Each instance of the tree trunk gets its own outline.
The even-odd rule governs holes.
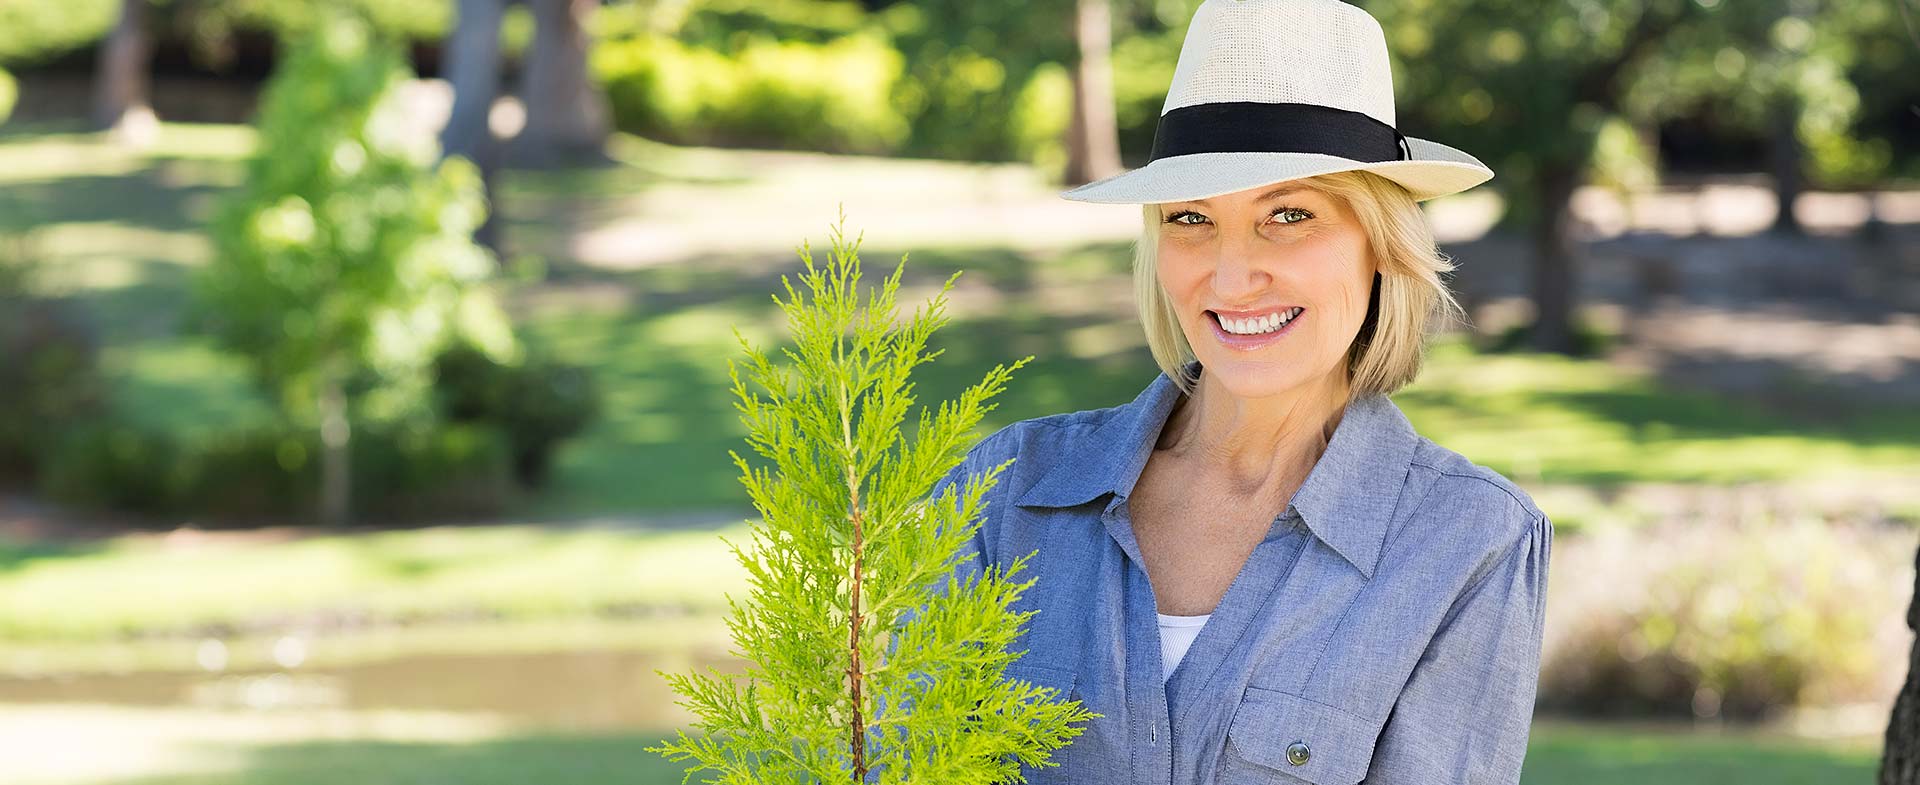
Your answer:
[[[1111,29],[1109,0],[1077,0],[1075,15],[1075,36],[1078,58],[1072,70],[1073,98],[1067,144],[1068,159],[1064,179],[1069,186],[1083,184],[1119,173],[1124,168],[1120,158],[1110,55]]]
[[[1573,240],[1571,201],[1582,167],[1570,161],[1547,161],[1542,164],[1536,184],[1539,212],[1532,228],[1533,261],[1532,290],[1535,312],[1530,344],[1537,350],[1573,355],[1577,349],[1574,339],[1574,309],[1579,250]]]
[[[151,52],[151,40],[146,30],[147,0],[121,0],[119,19],[98,50],[92,121],[96,129],[106,131],[110,139],[118,143],[140,146],[150,143],[157,133],[157,120],[148,103],[148,71]]]
[[[1878,785],[1920,785],[1920,637],[1916,639],[1910,654],[1909,670],[1904,684],[1897,696],[1885,737]],[[1920,634],[1920,551],[1916,551],[1916,583],[1905,621],[1910,630]]]
[[[570,163],[606,161],[605,142],[610,130],[610,112],[603,94],[592,78],[587,59],[590,45],[585,22],[597,4],[596,0],[527,0],[535,18],[535,34],[528,53],[521,91],[526,115],[525,125],[514,144],[515,164],[538,167]]]
[[[504,258],[499,243],[497,191],[493,188],[500,157],[499,145],[492,134],[489,121],[492,106],[499,90],[499,74],[501,66],[500,35],[506,0],[458,0],[456,25],[443,54],[442,70],[452,87],[453,102],[448,123],[441,135],[443,156],[461,155],[475,163],[481,171],[484,195],[488,207],[482,224],[474,232],[475,241],[493,251],[497,257]]]
[[[320,526],[335,530],[343,529],[350,521],[351,488],[349,443],[350,426],[341,373],[328,369],[321,387],[319,406],[322,461]]]
[[[464,156],[477,162],[492,138],[488,123],[490,109],[498,92],[501,61],[499,40],[505,5],[504,0],[458,0],[456,25],[444,50],[441,69],[452,89],[453,101],[449,120],[441,135],[443,154]]]
[[[1802,163],[1803,151],[1797,132],[1798,102],[1790,93],[1775,98],[1769,109],[1770,143],[1769,160],[1773,175],[1778,213],[1771,228],[1774,232],[1796,235],[1803,233],[1803,228],[1795,214],[1793,206],[1803,187]]]

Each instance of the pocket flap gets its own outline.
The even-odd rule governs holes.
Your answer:
[[[1051,701],[1062,701],[1069,698],[1075,683],[1077,675],[1075,670],[1021,661],[1015,661],[1007,666],[1006,671],[1008,677],[1035,685],[1056,690]]]
[[[1318,785],[1355,785],[1367,775],[1381,725],[1338,708],[1289,693],[1249,685],[1230,724],[1227,743],[1231,751],[1246,760]],[[1299,756],[1289,754],[1289,748],[1297,743],[1302,745]]]

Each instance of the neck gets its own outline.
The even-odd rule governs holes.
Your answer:
[[[1167,452],[1228,492],[1253,496],[1290,494],[1323,454],[1344,412],[1350,389],[1345,374],[1337,372],[1310,383],[1262,398],[1242,398],[1220,386],[1216,375],[1203,372],[1193,396],[1181,399],[1169,416],[1156,448]]]

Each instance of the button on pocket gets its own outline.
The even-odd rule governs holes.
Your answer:
[[[1288,693],[1249,686],[1230,723],[1220,783],[1312,783],[1316,785],[1354,785],[1364,779],[1370,767],[1373,750],[1384,721],[1371,721],[1333,706]]]

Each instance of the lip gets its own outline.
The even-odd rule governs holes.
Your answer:
[[[1236,318],[1249,318],[1291,310],[1296,307],[1305,308],[1296,304],[1287,304],[1249,310],[1205,309],[1214,313]]]
[[[1256,350],[1277,342],[1284,337],[1307,315],[1308,311],[1304,308],[1300,314],[1279,329],[1270,333],[1248,336],[1226,332],[1217,318],[1209,315],[1206,319],[1218,342],[1230,348],[1240,350]],[[1258,313],[1267,313],[1271,311],[1263,311]]]

